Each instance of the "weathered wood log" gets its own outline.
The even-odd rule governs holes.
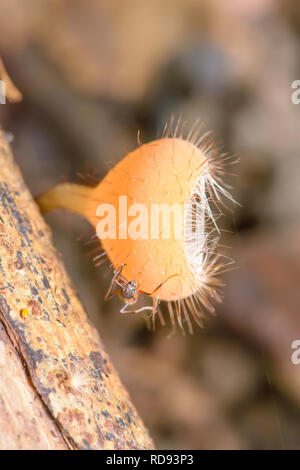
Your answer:
[[[152,448],[153,444],[145,428],[107,355],[97,332],[89,321],[69,279],[59,255],[53,246],[50,232],[22,179],[19,171],[15,164],[8,144],[0,130],[0,449],[141,449]]]

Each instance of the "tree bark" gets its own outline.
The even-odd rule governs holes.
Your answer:
[[[11,151],[2,131],[0,131],[0,449],[144,449],[153,448],[153,444],[145,428],[106,353],[96,330],[89,321],[64,268],[61,258],[53,246],[50,231],[25,185],[12,157]]]

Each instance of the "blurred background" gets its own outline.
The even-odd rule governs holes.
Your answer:
[[[206,129],[213,129],[229,154],[238,156],[240,162],[233,168],[238,177],[227,179],[234,186],[233,195],[243,206],[225,214],[225,244],[231,247],[229,255],[236,260],[236,269],[227,274],[223,303],[218,305],[216,317],[206,317],[204,329],[196,329],[194,335],[170,334],[170,324],[149,333],[142,317],[120,316],[120,300],[103,301],[111,276],[108,263],[99,268],[93,266],[91,248],[84,244],[92,230],[81,217],[59,211],[47,216],[54,238],[89,316],[98,328],[108,351],[137,408],[159,449],[300,449],[300,366],[292,363],[292,342],[300,338],[300,184],[300,141],[299,137],[300,105],[291,104],[292,82],[300,78],[300,3],[293,0],[130,0],[0,0],[0,54],[12,79],[23,95],[23,103],[0,105],[0,122],[12,143],[13,151],[33,196],[62,181],[82,181],[79,174],[101,177],[130,150],[135,149],[138,129],[144,142],[160,136],[167,120],[182,115],[191,127],[197,118],[206,122]]]

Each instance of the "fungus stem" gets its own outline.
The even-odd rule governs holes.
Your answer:
[[[46,213],[59,208],[63,209],[67,209],[81,215],[86,216],[86,209],[87,201],[91,196],[93,189],[87,186],[77,184],[69,183],[62,183],[49,190],[49,191],[40,195],[36,199],[36,201],[39,206],[42,213]]]

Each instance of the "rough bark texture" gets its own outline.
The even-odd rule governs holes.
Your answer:
[[[50,232],[23,181],[18,169],[13,161],[9,146],[0,130],[0,449],[139,449],[152,448],[153,444],[105,352],[98,334],[89,321],[67,275],[61,259],[52,244]]]

